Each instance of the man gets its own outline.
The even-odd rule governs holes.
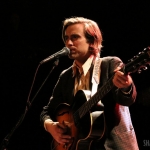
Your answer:
[[[93,143],[89,147],[97,149],[116,150],[128,150],[126,149],[138,150],[138,146],[128,107],[135,101],[136,95],[136,89],[130,75],[127,75],[120,71],[123,64],[121,60],[117,57],[108,57],[100,58],[100,52],[102,45],[102,37],[101,32],[96,22],[82,17],[73,17],[65,20],[63,23],[62,37],[66,47],[70,49],[69,59],[74,59],[73,65],[67,69],[62,72],[54,89],[48,105],[44,107],[40,117],[45,130],[51,134],[54,140],[54,145],[53,149],[64,149],[69,147],[73,147],[79,150],[83,148],[79,147],[81,139],[77,140],[75,136],[80,137],[79,134],[83,131],[77,129],[81,127],[78,127],[77,125],[75,120],[69,122],[66,118],[59,119],[55,119],[66,113],[66,111],[61,111],[57,113],[56,109],[60,104],[64,103],[70,105],[71,107],[75,100],[77,104],[79,101],[73,98],[78,92],[76,91],[82,90],[86,90],[91,91],[91,97],[97,92],[97,88],[100,88],[106,84],[109,78],[113,77],[112,80],[114,87],[102,98],[101,103],[97,103],[92,109],[96,108],[96,106],[104,105],[105,127],[105,132],[102,141],[95,142],[86,136],[85,139],[88,139],[85,143]],[[76,133],[72,133],[73,131],[72,126],[77,126],[77,127],[74,127]],[[100,65],[97,68],[96,64]],[[70,129],[68,133],[68,128]],[[75,119],[74,117],[71,118]]]

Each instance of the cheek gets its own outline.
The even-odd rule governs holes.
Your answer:
[[[83,47],[89,47],[89,44],[85,41],[80,41],[77,43],[75,43]]]
[[[73,45],[79,45],[80,42],[75,41],[74,40]]]

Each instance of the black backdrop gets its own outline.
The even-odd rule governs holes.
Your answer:
[[[1,91],[0,112],[0,142],[6,136],[17,123],[25,108],[28,95],[33,79],[35,72],[40,61],[52,54],[60,50],[64,47],[61,37],[62,21],[66,18],[73,16],[82,16],[96,21],[99,25],[103,34],[103,47],[101,56],[114,55],[118,56],[126,63],[131,58],[146,47],[150,46],[150,26],[149,19],[150,13],[149,9],[150,3],[142,1],[136,2],[104,2],[93,0],[94,1],[72,0],[73,1],[65,0],[60,1],[48,0],[43,1],[25,0],[7,0],[4,2],[0,2],[1,19],[0,38],[0,63],[1,67],[0,80]],[[43,106],[47,104],[53,88],[61,71],[71,65],[72,61],[65,56],[60,58],[59,64],[52,73],[34,100],[21,125],[13,134],[10,139],[8,146],[8,150],[41,150],[50,148],[50,137],[41,126],[39,119],[39,116]],[[132,120],[137,136],[139,146],[142,150],[150,148],[150,145],[144,146],[144,142],[146,141],[150,143],[150,125],[149,121],[150,113],[150,78],[150,70],[148,69],[140,74],[136,73],[132,74],[133,79],[137,88],[138,94],[136,102],[130,108]],[[31,100],[52,68],[53,64],[53,61],[40,66],[31,95],[30,100]]]

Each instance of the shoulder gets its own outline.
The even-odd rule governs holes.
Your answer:
[[[109,66],[107,65],[112,66],[118,66],[123,63],[121,59],[119,57],[115,56],[108,56],[100,58],[102,59],[102,64],[104,65],[106,65]]]
[[[119,57],[115,56],[105,56],[107,57],[103,57],[101,58],[103,62],[107,62],[116,61],[121,61],[122,63],[122,61]]]
[[[60,77],[64,77],[72,75],[72,66],[70,66],[70,67],[66,69],[61,72]]]
[[[108,74],[112,75],[113,74],[115,69],[123,63],[121,59],[119,57],[115,56],[106,56],[108,57],[104,57],[102,58],[101,69],[104,74]]]

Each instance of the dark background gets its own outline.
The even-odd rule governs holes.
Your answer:
[[[38,1],[30,0],[7,0],[4,2],[0,2],[0,67],[0,84],[1,88],[0,113],[0,141],[2,141],[7,134],[15,127],[19,119],[22,115],[25,109],[29,92],[32,84],[35,73],[40,61],[58,51],[64,47],[61,37],[62,21],[66,18],[73,16],[82,16],[94,20],[98,23],[103,35],[103,47],[101,57],[109,55],[114,55],[120,57],[125,63],[134,56],[147,47],[150,46],[150,2],[142,1],[129,2],[125,1],[115,2],[104,2],[96,0],[88,1],[90,0],[59,0],[61,1],[51,0]],[[30,98],[32,104],[25,117],[22,123],[13,134],[10,138],[7,149],[12,150],[37,150],[50,149],[50,137],[40,124],[39,117],[42,110],[43,106],[47,104],[53,88],[61,71],[72,64],[72,60],[70,60],[65,56],[60,58],[59,64],[50,75],[43,87],[34,100],[33,97],[51,70],[53,65],[53,61],[43,64],[38,70]],[[138,94],[136,102],[130,107],[131,115],[133,123],[136,133],[139,146],[141,150],[150,149],[150,146],[144,146],[144,141],[147,140],[150,144],[150,125],[149,121],[150,115],[150,71],[149,69],[139,74],[136,72],[131,74],[137,88]]]

